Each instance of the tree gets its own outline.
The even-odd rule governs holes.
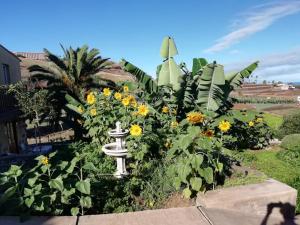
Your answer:
[[[36,146],[38,143],[38,138],[40,134],[39,130],[41,122],[47,117],[51,120],[51,118],[55,117],[55,112],[53,107],[53,103],[51,101],[51,94],[47,90],[43,89],[28,89],[24,83],[20,82],[9,86],[8,93],[12,93],[16,99],[19,107],[23,114],[23,118],[28,119],[34,124]],[[41,142],[40,138],[39,139],[39,145]]]
[[[47,81],[47,89],[53,94],[52,96],[57,102],[55,109],[58,113],[59,117],[55,121],[63,120],[71,125],[75,133],[75,137],[81,137],[82,130],[80,125],[75,122],[80,117],[66,107],[67,102],[65,96],[68,94],[78,101],[82,103],[84,102],[85,93],[90,89],[95,88],[100,89],[106,87],[113,87],[116,85],[111,81],[102,79],[96,74],[104,69],[110,68],[111,63],[110,63],[108,58],[102,58],[99,54],[99,50],[94,48],[89,50],[88,46],[84,45],[83,46],[75,49],[72,48],[66,49],[62,46],[61,47],[64,53],[63,57],[56,56],[46,49],[44,51],[48,62],[44,65],[34,65],[29,68],[31,75],[31,79],[33,82],[38,81]],[[64,110],[68,116],[62,117],[60,113]]]

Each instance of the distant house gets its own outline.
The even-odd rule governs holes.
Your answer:
[[[21,80],[20,65],[20,59],[14,54],[5,48],[4,46],[0,45],[0,87],[1,85],[0,94],[0,155],[11,153],[20,153],[26,145],[27,141],[26,134],[26,126],[24,122],[20,117],[21,113],[19,109],[16,106],[16,101],[14,97],[6,93],[7,85],[15,83]]]
[[[276,84],[276,87],[280,88],[282,90],[292,90],[296,88],[292,85],[280,83],[281,84]]]

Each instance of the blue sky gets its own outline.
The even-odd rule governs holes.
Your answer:
[[[129,0],[125,1],[117,0],[104,1],[90,0],[81,1],[77,0],[29,0],[25,1],[17,0],[10,0],[1,2],[0,27],[0,43],[12,51],[41,52],[44,47],[57,54],[62,54],[59,44],[76,47],[85,44],[100,49],[102,55],[118,61],[123,57],[153,75],[157,66],[162,60],[159,54],[160,45],[164,36],[171,35],[175,40],[179,53],[175,58],[178,63],[184,60],[189,66],[193,57],[204,57],[218,62],[225,65],[225,71],[237,70],[256,60],[260,60],[261,64],[255,75],[258,75],[260,80],[300,81],[300,0],[263,1],[251,0],[202,1],[198,0],[151,0],[147,1],[137,0]]]

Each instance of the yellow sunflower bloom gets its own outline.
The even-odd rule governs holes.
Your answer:
[[[41,159],[41,163],[44,165],[48,165],[49,163],[48,157],[44,156],[46,157],[44,157]]]
[[[95,108],[94,108],[90,110],[90,113],[92,116],[96,116],[97,114],[97,112]]]
[[[174,128],[176,128],[178,126],[178,122],[176,121],[172,121],[171,123],[171,127]]]
[[[190,123],[195,124],[202,123],[204,121],[204,117],[205,117],[202,113],[198,112],[191,112],[187,114],[187,119]]]
[[[108,97],[109,96],[111,95],[111,90],[108,88],[104,88],[103,90],[103,94]]]
[[[231,126],[230,122],[224,120],[220,122],[218,128],[223,132],[227,132],[231,127]]]
[[[149,110],[147,106],[143,104],[139,106],[138,109],[138,114],[144,116],[146,116],[149,112]]]
[[[130,134],[133,136],[140,136],[142,133],[142,129],[139,125],[135,124],[131,126],[130,130]]]
[[[118,92],[117,91],[114,95],[115,99],[117,100],[121,100],[122,98],[122,94]]]
[[[163,114],[164,113],[168,113],[169,112],[169,108],[166,106],[165,105],[162,109]]]
[[[128,92],[129,91],[129,87],[128,86],[124,86],[123,89],[124,92]]]
[[[247,124],[251,127],[254,126],[254,122],[252,121],[251,121]]]
[[[87,96],[87,103],[91,105],[95,103],[96,99],[96,98],[93,92],[90,92]]]
[[[130,99],[127,97],[122,99],[122,103],[124,106],[128,106],[130,103]]]

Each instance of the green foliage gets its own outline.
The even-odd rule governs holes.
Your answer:
[[[160,68],[158,74],[158,86],[168,86],[170,85],[174,91],[178,91],[180,89],[181,85],[182,73],[179,66],[174,62],[173,56],[177,55],[178,54],[176,46],[174,40],[170,37],[165,37],[162,44],[160,52],[162,57],[164,58],[163,63]]]
[[[300,144],[297,148],[293,149],[286,150],[278,152],[277,157],[281,160],[293,165],[298,166],[300,167]]]
[[[292,134],[285,136],[282,140],[281,147],[282,147],[289,150],[296,150],[300,149],[300,134]]]
[[[294,134],[300,133],[300,113],[298,112],[284,117],[283,122],[279,129],[279,133],[281,137],[284,137],[285,135]]]

